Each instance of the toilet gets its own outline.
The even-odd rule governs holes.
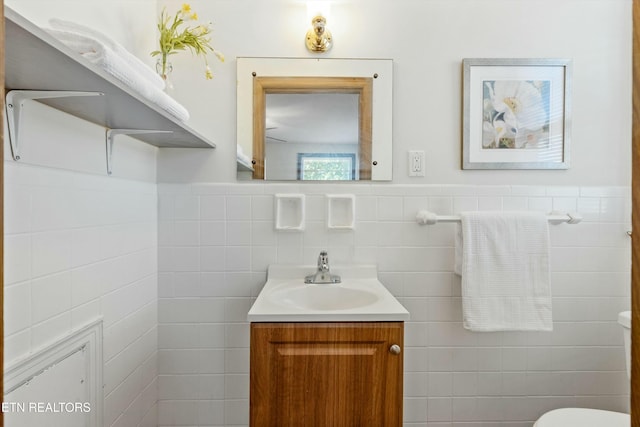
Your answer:
[[[547,412],[537,420],[533,427],[628,427],[630,424],[630,415],[623,413],[593,409],[583,408],[562,408]],[[626,311],[619,314],[618,322],[623,328],[627,373],[630,378],[631,332],[631,311]]]

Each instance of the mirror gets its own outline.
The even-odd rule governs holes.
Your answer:
[[[335,181],[340,180],[391,180],[391,108],[392,62],[388,60],[292,59],[286,58],[238,58],[238,179]]]
[[[351,78],[329,77],[322,78],[292,77],[254,77],[253,117],[254,123],[253,146],[253,179],[286,180],[351,180],[371,178],[371,100],[372,78]]]
[[[268,180],[357,180],[370,173],[370,163],[362,160],[370,150],[370,139],[360,142],[360,136],[364,135],[360,127],[359,117],[367,115],[359,112],[360,97],[359,93],[316,93],[305,92],[301,93],[266,93],[264,136],[254,136],[254,141],[264,140],[264,158],[270,159]],[[359,165],[368,170],[362,171],[355,165]],[[360,154],[360,147],[364,148],[365,154]]]

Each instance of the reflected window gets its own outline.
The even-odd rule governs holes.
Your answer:
[[[356,180],[355,154],[349,153],[298,153],[297,170],[298,180]]]

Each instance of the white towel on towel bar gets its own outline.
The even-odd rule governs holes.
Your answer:
[[[464,328],[474,331],[552,331],[552,307],[550,283],[548,222],[545,213],[529,212],[462,212],[461,217],[461,239],[456,239],[456,244],[462,243],[460,271],[462,278],[462,299]]]

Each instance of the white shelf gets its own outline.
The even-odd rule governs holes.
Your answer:
[[[55,108],[109,129],[152,129],[166,132],[133,135],[134,138],[158,147],[214,148],[215,144],[159,107],[141,97],[134,91],[98,67],[86,60],[40,28],[5,5],[5,65],[6,69],[5,90],[72,91],[102,92],[105,96],[93,97],[43,99],[38,101]]]

